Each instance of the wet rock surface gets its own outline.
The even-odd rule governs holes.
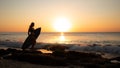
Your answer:
[[[24,50],[26,51],[14,49],[9,48],[5,50],[4,49],[0,49],[0,57],[4,59],[8,59],[17,60],[19,61],[32,63],[37,64],[45,65],[58,66],[76,65],[85,67],[86,68],[111,68],[115,67],[116,68],[120,68],[120,63],[113,63],[109,61],[114,60],[120,61],[120,57],[118,57],[110,59],[103,58],[100,54],[92,53],[79,52],[73,51],[56,51],[56,50],[51,53],[42,53],[41,51],[31,50]],[[2,60],[1,58],[0,60]]]

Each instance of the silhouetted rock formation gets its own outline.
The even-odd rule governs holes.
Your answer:
[[[64,48],[63,50],[55,51],[57,50],[53,51],[53,53],[43,53],[40,51],[30,50],[22,51],[23,50],[10,49],[10,48],[6,50],[2,49],[0,51],[0,56],[4,58],[5,59],[11,59],[15,60],[28,62],[33,63],[45,65],[50,65],[54,66],[54,65],[58,66],[62,66],[71,65],[71,64],[73,65],[77,65],[84,66],[86,68],[100,68],[102,67],[107,68],[105,67],[110,68],[114,67],[118,68],[120,67],[119,65],[120,63],[112,63],[111,64],[110,59],[106,59],[102,57],[101,56],[100,54],[90,53],[79,52],[73,51],[64,51]],[[120,57],[116,58],[113,58],[119,61]],[[5,55],[7,56],[4,56]]]

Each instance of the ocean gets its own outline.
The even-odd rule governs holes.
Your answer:
[[[55,32],[44,32],[42,33],[41,33],[37,40],[38,43],[42,42],[45,43],[58,43],[73,44],[94,44],[109,45],[107,44],[112,45],[120,45],[120,33],[118,32],[114,32],[116,33],[112,32],[100,32],[102,33],[98,32],[91,32],[93,33],[88,32],[84,33],[86,32],[83,33],[79,32],[69,32],[65,33]],[[0,41],[4,41],[5,43],[5,41],[18,42],[24,42],[24,41],[27,37],[27,33],[23,32],[9,32],[11,33],[5,32],[1,32],[0,35]]]
[[[46,43],[46,45],[49,44],[63,44],[64,46],[68,46],[69,48],[69,50],[82,51],[94,51],[112,53],[120,54],[120,32],[67,32],[63,33],[57,32],[41,32],[40,36],[38,37],[36,41],[37,41],[36,47],[45,46]],[[21,47],[23,43],[27,37],[27,35],[28,37],[27,32],[0,32],[0,47],[8,47],[21,48]]]

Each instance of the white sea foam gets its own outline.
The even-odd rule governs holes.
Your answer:
[[[101,52],[115,54],[120,54],[120,46],[111,46],[113,45],[109,46],[79,46],[75,45],[71,47],[70,46],[69,50],[76,51],[86,51],[91,52],[89,51],[93,52],[91,51],[97,52]]]
[[[11,47],[16,48],[20,48],[22,44],[22,42],[18,42],[8,41],[0,41],[0,46],[3,47]]]
[[[90,45],[86,45],[72,44],[59,44],[62,46],[66,46],[68,50],[75,51],[83,51],[92,52],[96,52],[107,53],[116,54],[120,55],[120,46],[118,45],[114,46],[116,45],[112,46],[114,45],[107,45],[101,46],[103,45],[96,45],[98,44],[94,45],[96,44]],[[0,47],[5,47],[9,48],[7,47],[16,48],[21,48],[21,47],[23,43],[24,42],[20,42],[6,41],[0,41]],[[50,46],[52,46],[57,43],[37,43],[35,47],[36,48],[46,48]]]

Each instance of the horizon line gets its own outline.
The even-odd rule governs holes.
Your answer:
[[[114,31],[116,32],[113,31],[109,32],[111,31],[108,31],[104,32],[40,32],[43,33],[119,33],[120,31]],[[12,33],[16,32],[17,34],[17,31],[12,31],[8,32],[10,31],[6,32],[8,31],[3,32],[1,31],[0,33]],[[21,30],[20,33],[22,32]],[[23,32],[24,32],[24,31],[23,30]],[[19,33],[19,32],[18,31],[18,33]]]

